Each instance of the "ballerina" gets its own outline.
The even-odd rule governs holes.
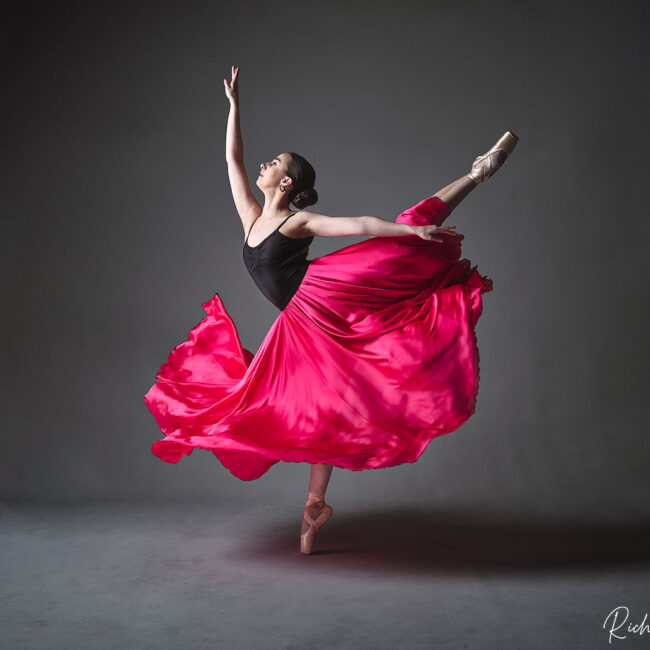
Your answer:
[[[475,410],[479,373],[475,326],[482,311],[482,293],[492,290],[492,281],[460,257],[462,235],[442,222],[469,193],[499,169],[519,139],[508,130],[489,151],[475,158],[469,172],[389,221],[375,216],[335,217],[304,209],[318,202],[313,165],[295,152],[281,152],[262,164],[255,184],[264,195],[263,205],[253,196],[244,165],[239,116],[238,67],[232,66],[231,80],[223,79],[230,105],[226,141],[226,157],[233,198],[244,232],[243,261],[255,284],[281,311],[255,355],[241,346],[235,325],[217,294],[203,305],[207,315],[171,353],[144,400],[166,437],[153,444],[152,453],[173,464],[197,448],[210,449],[222,464],[241,480],[256,480],[278,461],[311,463],[310,475],[300,534],[300,551],[310,555],[317,531],[331,518],[334,509],[324,501],[333,466],[353,470],[374,469],[416,461],[433,438],[457,429]],[[367,234],[370,238],[314,259],[306,258],[314,236],[335,237]]]

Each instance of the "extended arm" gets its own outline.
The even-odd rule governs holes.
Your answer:
[[[437,235],[444,234],[461,236],[454,231],[455,226],[445,226],[429,225],[417,226],[389,221],[373,216],[347,217],[332,217],[323,214],[310,212],[301,212],[305,236],[313,235],[330,237],[335,236],[367,235],[374,236],[400,236],[417,234],[422,239],[440,242],[444,241]]]
[[[313,212],[305,212],[305,230],[311,235],[328,237],[345,236],[399,236],[416,234],[415,227],[408,224],[404,224],[386,220],[373,216],[345,217],[335,217]]]
[[[226,138],[226,159],[228,166],[228,172],[233,198],[245,232],[249,230],[257,216],[262,212],[262,208],[252,193],[243,160],[243,144],[241,134],[239,116],[239,101],[237,80],[239,68],[232,67],[232,81],[229,86],[227,79],[224,78],[225,90],[230,102],[230,111],[228,119]]]
[[[231,101],[230,106],[230,110],[227,124],[226,143],[226,159],[229,164],[232,162],[243,162],[243,145],[240,126],[239,106],[238,101]]]

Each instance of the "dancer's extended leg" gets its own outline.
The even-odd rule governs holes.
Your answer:
[[[484,168],[489,168],[489,176],[491,176],[500,168],[507,158],[508,154],[514,147],[518,138],[508,131],[497,143],[496,145],[485,154],[486,158],[481,160],[472,167],[472,173],[479,175],[484,172]],[[454,210],[463,199],[478,185],[479,181],[473,180],[469,173],[459,178],[432,195],[437,197],[449,206],[450,212]],[[505,147],[505,149],[497,149],[497,147]],[[477,160],[483,157],[477,157]]]
[[[315,494],[324,495],[326,491],[332,471],[334,465],[315,463],[311,465],[311,471],[308,492]],[[313,520],[317,519],[324,505],[324,502],[316,502],[306,507],[307,512]],[[303,517],[301,533],[303,533],[310,527]]]
[[[458,205],[477,185],[468,175],[465,175],[436,192],[433,196],[437,197],[449,206],[450,212],[454,210]]]

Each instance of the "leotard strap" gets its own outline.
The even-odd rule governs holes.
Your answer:
[[[250,248],[256,248],[267,239],[281,228],[284,223],[292,216],[293,216],[297,213],[295,212],[286,217],[280,225],[273,231],[259,244]],[[254,224],[253,224],[249,230],[244,243],[248,243],[249,236],[251,231]]]

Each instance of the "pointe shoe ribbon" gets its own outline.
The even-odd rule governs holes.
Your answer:
[[[333,514],[333,508],[325,503],[319,516],[315,520],[305,511],[303,515],[309,526],[308,530],[300,536],[301,550],[302,554],[310,554],[317,531]],[[320,495],[309,493],[306,501],[305,508],[314,503],[321,501],[324,503],[324,495]]]
[[[487,180],[497,169],[493,168],[491,156],[500,151],[505,151],[506,157],[511,154],[519,138],[511,131],[507,131],[497,142],[491,149],[484,154],[476,158],[472,165],[472,169],[468,176],[477,184]]]

